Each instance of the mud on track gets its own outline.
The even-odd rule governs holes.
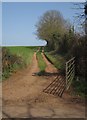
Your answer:
[[[2,83],[2,91],[3,97],[2,95],[3,102],[2,106],[3,118],[8,118],[6,117],[13,118],[23,118],[27,117],[30,118],[34,117],[50,118],[81,118],[85,117],[85,108],[83,105],[75,104],[74,104],[66,99],[67,98],[65,94],[63,97],[64,98],[61,98],[51,95],[42,92],[45,87],[51,82],[52,82],[55,76],[45,76],[47,77],[41,76],[33,76],[33,74],[39,71],[39,70],[36,57],[36,53],[34,53],[32,63],[29,67],[14,74],[8,79]],[[56,68],[52,68],[52,65],[47,61],[45,57],[42,59],[44,59],[47,65],[47,69],[46,67],[47,72],[56,72],[56,70]]]

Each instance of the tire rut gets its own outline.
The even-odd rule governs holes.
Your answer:
[[[39,117],[46,118],[51,118],[51,117],[55,118],[55,117],[59,118],[70,117],[74,116],[78,118],[80,117],[84,117],[84,111],[85,111],[84,107],[79,106],[78,105],[76,109],[76,105],[70,104],[66,104],[64,98],[62,99],[55,97],[51,95],[46,94],[42,92],[44,88],[51,79],[52,81],[52,77],[48,79],[48,78],[46,79],[45,77],[41,76],[42,77],[36,76],[32,76],[32,74],[38,72],[39,70],[37,61],[36,57],[36,53],[34,53],[34,54],[31,66],[27,69],[21,72],[22,71],[18,72],[21,74],[16,74],[11,77],[7,80],[2,82],[2,94],[3,102],[2,104],[3,118],[9,117],[10,118],[30,118],[34,117],[39,118]],[[47,67],[49,68],[45,69],[49,72],[57,72],[45,58],[43,54],[43,56],[44,58],[47,63]]]

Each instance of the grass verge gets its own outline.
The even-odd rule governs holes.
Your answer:
[[[38,52],[37,54],[38,66],[40,70],[39,75],[44,74],[46,66],[46,63],[45,63],[41,54],[41,52]]]
[[[62,56],[49,54],[49,52],[46,52],[45,54],[47,58],[57,69],[61,71],[61,73],[65,73],[65,61],[63,57]]]

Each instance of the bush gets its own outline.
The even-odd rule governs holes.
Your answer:
[[[4,48],[2,48],[2,79],[8,78],[11,72],[12,72],[16,69],[22,66],[23,65],[23,61],[21,57],[19,57],[16,55],[12,55],[9,51],[8,49]]]
[[[84,97],[86,95],[87,97],[87,92],[86,94],[87,88],[87,84],[86,80],[82,77],[80,76],[76,76],[72,83],[73,89],[75,93],[76,91],[76,94]]]

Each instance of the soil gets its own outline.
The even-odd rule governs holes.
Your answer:
[[[64,94],[62,98],[49,94],[43,92],[43,89],[47,87],[54,79],[57,76],[52,75],[46,76],[36,76],[33,74],[39,72],[38,64],[37,61],[36,57],[36,53],[34,53],[32,64],[27,68],[18,72],[13,74],[10,78],[2,82],[2,108],[3,118],[85,118],[85,105],[77,103],[75,103],[70,100],[71,98],[71,96],[66,93]],[[50,63],[49,62],[42,53],[43,58],[47,65],[46,72],[52,73],[56,73],[57,71],[55,67]]]

